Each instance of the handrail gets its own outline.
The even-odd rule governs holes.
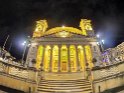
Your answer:
[[[113,75],[112,75],[101,78],[93,80],[93,82],[95,82],[99,81],[99,82],[103,81],[114,78],[119,76],[124,75],[124,71]]]
[[[9,74],[2,72],[0,72],[0,75],[6,76],[12,78],[20,80],[26,82],[24,81],[29,82],[35,84],[36,84],[36,81],[30,79],[24,78],[17,76]]]
[[[25,67],[10,63],[5,63],[7,62],[0,61],[0,66],[1,66],[0,70],[1,68],[0,73],[5,73],[7,76],[7,74],[13,76],[26,79],[27,80],[32,80],[38,82],[38,72],[39,74],[40,70],[38,70],[32,67],[26,67],[28,68]]]
[[[114,64],[102,67],[96,67],[92,68],[92,71],[104,69],[107,69],[111,67],[117,66],[124,63],[124,61]]]
[[[30,70],[37,71],[41,71],[36,69],[37,68],[31,67],[26,67],[19,65],[14,64],[1,61],[0,62],[1,63],[3,63],[5,65],[17,68],[25,70]]]

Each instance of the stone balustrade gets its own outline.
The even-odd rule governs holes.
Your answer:
[[[41,71],[39,71],[34,68],[24,67],[20,65],[11,63],[7,63],[7,62],[0,61],[0,82],[1,80],[0,85],[1,85],[15,89],[23,91],[27,93],[35,93],[37,89],[37,86],[40,80],[41,75]]]
[[[37,83],[37,78],[39,71],[34,68],[30,68],[24,67],[20,65],[8,63],[0,61],[0,72],[4,73],[18,77],[30,80],[32,81],[36,81]]]
[[[114,88],[121,86],[123,86],[124,84],[124,62],[122,62],[115,64],[106,66],[104,67],[99,67],[92,69],[92,82],[94,93],[100,93],[106,90]]]
[[[120,63],[115,64],[102,67],[98,68],[96,68],[92,69],[92,75],[94,80],[100,79],[106,77],[113,75],[114,75],[124,72],[124,62],[120,62]]]

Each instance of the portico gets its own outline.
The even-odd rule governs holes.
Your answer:
[[[61,73],[68,72],[81,72],[86,70],[86,66],[87,67],[91,69],[95,66],[94,65],[92,59],[95,58],[94,53],[96,53],[96,52],[93,52],[97,49],[99,51],[97,51],[97,55],[101,54],[100,53],[97,43],[96,37],[94,35],[94,31],[93,31],[90,23],[91,21],[86,19],[82,19],[80,23],[80,29],[72,27],[64,27],[66,26],[52,28],[47,30],[48,25],[47,24],[46,20],[43,20],[37,21],[36,28],[33,34],[33,38],[31,40],[31,46],[30,46],[27,58],[27,63],[31,63],[32,58],[33,59],[37,60],[36,61],[35,67],[38,69],[42,68],[45,72],[57,72]],[[30,53],[32,52],[33,51],[35,52],[33,58],[32,55]]]

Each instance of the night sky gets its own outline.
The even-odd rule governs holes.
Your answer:
[[[56,26],[60,26],[64,25],[69,26],[73,26],[79,28],[79,23],[81,18],[84,18],[91,19],[93,24],[93,27],[96,33],[100,34],[101,36],[105,41],[105,48],[114,47],[124,41],[124,2],[120,2],[123,0],[0,0],[0,46],[3,46],[3,44],[8,34],[9,35],[10,35],[9,39],[7,42],[6,46],[6,50],[9,50],[10,45],[11,47],[10,52],[19,59],[22,55],[22,52],[24,48],[21,44],[26,38],[27,36],[31,36],[33,31],[35,27],[35,21],[42,19],[47,19],[49,27],[48,29]]]

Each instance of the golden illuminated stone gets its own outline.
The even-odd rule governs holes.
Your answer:
[[[90,30],[94,30],[92,29],[91,20],[83,19],[81,19],[79,27],[82,29],[84,35],[87,35],[87,31]]]
[[[41,37],[44,33],[48,27],[47,22],[46,20],[38,20],[40,21],[36,21],[36,28],[33,34],[33,37]]]

